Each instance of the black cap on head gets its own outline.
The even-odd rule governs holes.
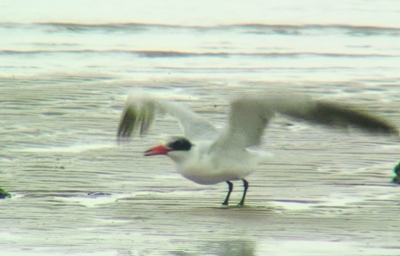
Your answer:
[[[191,149],[192,145],[192,143],[187,139],[183,137],[174,137],[167,145],[167,147],[171,148],[172,150],[179,151],[188,151]]]

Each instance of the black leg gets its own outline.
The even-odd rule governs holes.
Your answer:
[[[229,189],[227,195],[223,203],[221,204],[224,205],[228,205],[229,203],[229,201],[230,195],[233,189],[233,185],[232,182],[228,181],[225,182],[229,185],[228,186]]]
[[[245,199],[246,195],[249,185],[250,184],[246,181],[248,180],[242,179],[244,188],[243,195],[241,201],[239,202],[239,206],[243,206],[244,204]]]

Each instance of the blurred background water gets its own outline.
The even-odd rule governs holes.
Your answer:
[[[372,137],[356,133],[344,134],[278,118],[267,132],[265,149],[280,153],[275,162],[261,166],[259,171],[249,177],[251,187],[246,208],[224,208],[219,205],[226,191],[226,185],[199,186],[181,178],[166,158],[142,158],[142,152],[165,135],[180,134],[173,120],[160,120],[149,136],[118,146],[115,142],[116,127],[127,93],[136,90],[147,90],[159,96],[181,101],[222,127],[225,122],[228,95],[236,93],[260,93],[276,87],[303,91],[316,97],[330,99],[365,108],[400,125],[400,86],[400,28],[399,24],[400,2],[393,0],[374,1],[362,0],[340,1],[177,1],[40,1],[0,1],[0,185],[12,193],[14,198],[1,201],[2,222],[0,230],[0,250],[8,255],[338,255],[398,255],[399,245],[397,215],[400,209],[398,185],[390,184],[393,166],[399,162],[400,145],[391,138]],[[240,197],[238,185],[232,199]]]

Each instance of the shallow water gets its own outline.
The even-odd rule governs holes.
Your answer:
[[[353,131],[348,133],[316,127],[279,117],[271,124],[266,134],[264,148],[277,156],[248,177],[250,184],[246,207],[220,207],[227,190],[226,184],[201,186],[179,177],[169,159],[160,157],[144,158],[141,153],[165,136],[179,134],[176,123],[169,119],[159,120],[149,136],[133,139],[130,143],[119,145],[115,142],[116,129],[126,96],[130,91],[145,90],[160,96],[181,101],[222,127],[228,110],[227,97],[232,94],[264,92],[278,87],[303,91],[314,96],[363,107],[400,125],[399,48],[400,27],[395,26],[400,7],[388,0],[377,5],[370,1],[340,1],[335,5],[326,1],[307,1],[303,3],[272,1],[261,6],[235,3],[208,8],[213,3],[189,4],[179,9],[174,1],[166,1],[155,8],[149,8],[154,2],[121,1],[119,6],[104,0],[86,12],[69,1],[35,1],[38,13],[29,12],[30,0],[2,4],[0,19],[0,116],[0,141],[0,185],[12,193],[13,198],[0,201],[3,216],[0,232],[0,248],[3,255],[321,255],[398,255],[400,240],[398,236],[399,186],[391,183],[392,169],[399,162],[400,145],[392,138],[369,136]],[[241,183],[236,182],[231,202],[239,201],[242,192]],[[192,13],[181,11],[196,6]]]

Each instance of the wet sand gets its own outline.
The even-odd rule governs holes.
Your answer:
[[[5,255],[214,255],[399,255],[400,248],[398,215],[400,211],[400,187],[390,182],[393,168],[399,161],[400,145],[391,138],[364,135],[355,131],[348,134],[294,122],[279,116],[266,133],[265,149],[276,155],[276,159],[259,167],[258,171],[249,176],[250,187],[245,207],[236,207],[242,192],[241,182],[235,182],[230,207],[220,206],[227,189],[226,184],[211,186],[201,186],[184,179],[176,173],[170,160],[163,157],[143,157],[142,152],[160,139],[159,134],[173,135],[179,133],[173,120],[160,121],[148,137],[134,139],[128,143],[117,145],[115,135],[121,109],[127,93],[137,81],[129,81],[118,84],[108,82],[100,84],[88,82],[83,81],[55,86],[51,80],[48,85],[1,89],[2,116],[0,132],[3,140],[0,158],[2,186],[13,194],[13,198],[0,201],[2,216],[0,248]],[[226,89],[199,81],[190,80],[187,87],[172,87],[157,80],[157,90],[152,83],[143,85],[153,91],[170,94],[222,126],[227,108],[226,101],[223,96]],[[400,124],[399,104],[390,99],[398,98],[398,92],[389,89],[371,93],[368,89],[359,88],[349,95],[337,94],[333,98],[363,106]],[[305,89],[318,98],[334,86],[317,89],[311,85]],[[252,84],[251,91],[265,90],[265,84]],[[235,86],[233,90],[246,90],[245,80],[242,86]],[[388,101],[378,101],[386,93]]]

